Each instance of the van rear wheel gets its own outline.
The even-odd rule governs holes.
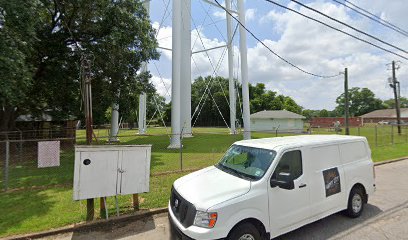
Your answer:
[[[361,215],[364,208],[364,195],[363,190],[359,187],[353,187],[350,193],[349,199],[348,202],[348,207],[346,211],[347,216],[348,216],[352,218],[356,218],[360,216]]]
[[[230,234],[227,239],[230,240],[261,240],[261,235],[257,228],[252,224],[250,223],[242,223],[235,227],[234,228]]]

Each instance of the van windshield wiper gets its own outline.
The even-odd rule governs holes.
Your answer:
[[[235,175],[240,178],[248,180],[253,180],[255,179],[251,176],[247,174],[246,174],[234,169],[221,164],[216,164],[215,166],[224,171],[231,174]]]

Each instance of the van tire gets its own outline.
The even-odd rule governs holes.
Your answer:
[[[364,192],[362,188],[361,190],[361,187],[356,186],[354,187],[353,187],[350,193],[348,201],[348,207],[346,211],[345,210],[346,215],[352,218],[356,218],[360,216],[362,214],[364,207]]]
[[[248,240],[252,239],[257,240],[262,240],[261,235],[257,228],[252,224],[248,222],[243,222],[245,223],[242,223],[233,228],[227,239],[230,240],[241,240],[239,239]]]

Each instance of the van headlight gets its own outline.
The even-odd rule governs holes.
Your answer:
[[[217,216],[218,216],[216,212],[207,212],[197,211],[195,216],[194,223],[195,226],[206,228],[213,228],[215,225],[217,220]]]

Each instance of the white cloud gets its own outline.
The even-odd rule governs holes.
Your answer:
[[[247,22],[251,21],[255,19],[255,15],[257,11],[258,10],[254,9],[250,8],[252,9],[247,9],[245,13],[245,18]]]
[[[385,82],[391,73],[386,70],[386,64],[398,58],[321,25],[289,12],[278,12],[273,10],[262,16],[255,16],[257,12],[253,9],[248,9],[246,13],[247,21],[259,18],[259,24],[270,26],[271,36],[274,30],[279,36],[273,41],[271,37],[262,39],[266,45],[289,61],[306,70],[317,74],[330,75],[340,73],[346,66],[349,71],[349,87],[369,87],[379,98],[386,99],[392,97],[392,92]],[[264,82],[268,89],[293,97],[298,103],[306,108],[319,109],[333,109],[336,105],[335,100],[343,91],[343,76],[329,79],[314,78],[301,72],[279,59],[259,43],[252,47],[248,48],[248,61],[249,79],[251,83]],[[308,5],[366,31],[377,30],[378,25],[352,14],[347,8],[319,0]],[[364,0],[356,3],[378,14],[385,16],[392,22],[404,22],[408,29],[408,15],[405,14],[403,0],[381,3]],[[193,55],[192,68],[192,78],[214,74],[212,68],[216,66],[225,49],[221,48],[213,51]],[[205,48],[210,48],[225,45],[225,41],[215,38],[209,38],[206,34],[206,29],[200,29],[200,35]],[[408,78],[408,65],[403,63],[401,68],[397,73],[401,83],[401,94],[405,97],[408,93],[408,84],[402,80]],[[158,39],[161,46],[171,48],[171,35],[171,27],[163,27],[159,33]],[[386,40],[401,46],[408,46],[408,40],[395,32]],[[228,74],[227,54],[219,66],[218,74],[227,78]],[[193,51],[202,50],[203,46],[194,29],[192,33]],[[234,73],[240,75],[239,69],[237,69],[238,50],[235,46],[234,67]],[[162,60],[171,61],[171,52],[163,51]],[[166,76],[165,81],[170,92],[171,74]],[[321,16],[314,15],[302,8],[295,8],[321,20]],[[153,81],[156,86],[162,85],[160,78],[156,77]],[[212,15],[226,18],[224,12],[219,12]],[[166,96],[164,87],[158,87],[160,94]],[[329,23],[342,29],[346,27],[333,23]],[[400,19],[393,18],[400,15]],[[157,76],[152,69],[153,75]]]

